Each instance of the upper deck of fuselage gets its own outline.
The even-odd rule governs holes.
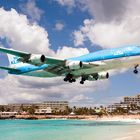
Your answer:
[[[90,53],[77,57],[75,57],[67,59],[68,60],[87,62],[98,61],[110,59],[119,58],[125,57],[134,56],[140,55],[140,46],[138,45],[128,45],[130,46],[125,46],[117,48],[113,48],[104,50],[100,50],[95,52]]]

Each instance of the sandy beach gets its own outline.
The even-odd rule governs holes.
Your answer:
[[[100,117],[96,115],[16,115],[15,118],[18,119],[33,119],[31,118],[36,119],[78,119],[87,120],[91,120],[106,121],[135,121],[140,122],[140,115],[112,115],[104,116]]]

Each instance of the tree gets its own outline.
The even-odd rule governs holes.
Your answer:
[[[35,106],[34,105],[28,108],[28,110],[29,114],[33,115],[35,112]]]
[[[4,106],[0,106],[0,111],[2,112],[6,111],[5,110]]]

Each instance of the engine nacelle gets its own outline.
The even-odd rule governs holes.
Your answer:
[[[104,79],[108,79],[109,77],[109,73],[107,72],[99,72],[101,73],[96,73],[88,76],[87,79],[87,80],[92,81],[94,81]]]
[[[28,61],[29,62],[32,64],[36,65],[40,65],[44,63],[45,61],[45,56],[43,55],[38,55],[32,54]]]
[[[107,72],[101,72],[99,73],[98,74],[98,79],[108,79],[109,77],[109,73]]]
[[[73,61],[69,60],[71,61],[67,60],[65,64],[65,66],[69,68],[70,69],[80,69],[82,66],[82,62],[80,61]]]

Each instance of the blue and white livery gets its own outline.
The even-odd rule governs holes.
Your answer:
[[[0,48],[0,52],[3,52],[8,54],[9,61],[10,65],[11,66],[7,67],[0,66],[0,69],[8,70],[8,73],[12,74],[39,77],[50,77],[65,76],[64,81],[69,82],[71,83],[76,81],[77,78],[81,77],[81,79],[80,83],[83,84],[87,80],[93,81],[102,79],[106,79],[110,77],[108,71],[113,69],[128,68],[134,67],[134,73],[137,74],[138,72],[137,67],[139,66],[140,62],[140,46],[138,45],[128,45],[130,46],[126,46],[118,48],[109,49],[98,51],[84,55],[77,57],[70,58],[66,59],[60,59],[43,55],[37,54],[32,54],[15,50],[11,49],[4,48]]]

